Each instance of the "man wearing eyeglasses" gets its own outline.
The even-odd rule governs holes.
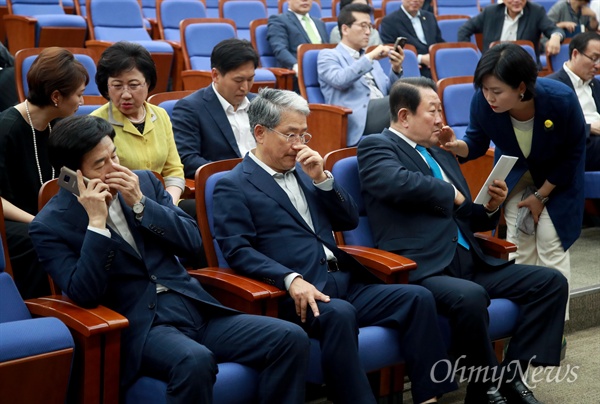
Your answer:
[[[318,79],[326,103],[344,106],[352,109],[352,113],[348,118],[347,146],[355,146],[362,135],[380,132],[388,126],[390,121],[388,101],[388,94],[392,84],[402,76],[402,64],[405,54],[400,46],[397,50],[381,44],[366,54],[364,49],[368,44],[371,31],[371,7],[361,3],[353,3],[343,8],[338,17],[338,25],[341,35],[341,42],[333,49],[320,50],[318,58]],[[387,57],[391,66],[389,73],[384,72],[378,61]]]
[[[572,88],[577,95],[585,117],[587,131],[585,171],[600,171],[600,81],[594,77],[600,67],[600,35],[591,31],[574,36],[569,45],[569,60],[556,72],[547,77],[560,81]]]
[[[274,285],[289,293],[279,304],[279,317],[301,325],[310,336],[320,341],[323,372],[330,399],[337,403],[376,403],[358,355],[358,328],[370,325],[384,325],[398,330],[401,336],[399,343],[411,378],[414,403],[435,402],[436,397],[455,388],[451,381],[436,382],[434,364],[445,358],[432,297],[424,288],[407,285],[384,285],[352,257],[338,248],[333,237],[333,231],[354,228],[358,222],[357,208],[350,195],[336,183],[330,172],[324,171],[322,157],[307,145],[311,138],[307,131],[308,103],[295,92],[264,88],[251,103],[248,112],[250,122],[257,144],[257,148],[247,154],[243,161],[217,183],[214,192],[214,213],[215,235],[226,261],[235,270]]]

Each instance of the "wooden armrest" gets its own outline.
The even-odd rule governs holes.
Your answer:
[[[408,271],[416,269],[417,266],[415,262],[402,256],[375,248],[360,246],[347,246],[339,246],[339,248],[350,254],[375,275],[386,283],[408,283]]]
[[[210,71],[193,70],[185,70],[181,72],[181,77],[183,84],[183,90],[198,90],[207,86],[212,83],[212,77]]]
[[[188,274],[197,279],[208,292],[223,304],[241,311],[252,314],[257,314],[273,316],[277,316],[277,304],[278,298],[286,295],[286,291],[258,280],[249,278],[237,273],[231,269],[227,268],[207,267],[208,268],[188,270]]]
[[[186,178],[185,181],[185,188],[181,196],[181,199],[194,199],[195,197],[195,180]]]
[[[488,255],[498,258],[502,258],[507,259],[509,253],[517,251],[517,247],[516,245],[505,240],[500,239],[483,233],[475,233],[475,237],[477,238],[480,245],[483,251]]]
[[[88,309],[77,305],[68,298],[61,295],[53,295],[45,297],[27,300],[25,302],[32,315],[47,317],[55,317],[61,320],[72,330],[86,337],[128,327],[128,320],[123,316],[106,307],[102,306]]]
[[[276,77],[276,88],[281,89],[285,89],[293,91],[293,82],[296,74],[293,70],[289,69],[274,67],[268,67],[270,68],[265,68],[273,73]]]
[[[9,51],[14,55],[21,49],[36,47],[35,39],[36,35],[35,30],[37,19],[33,17],[11,14],[3,16],[3,22],[6,32],[7,39],[9,40],[8,47]]]
[[[103,51],[109,47],[113,44],[113,42],[100,40],[87,40],[85,43],[85,47],[88,48],[93,51],[95,56],[93,60],[99,60]]]

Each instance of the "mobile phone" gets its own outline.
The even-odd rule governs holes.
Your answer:
[[[405,45],[407,41],[407,38],[403,37],[397,37],[394,44],[394,50],[397,51],[398,51],[399,48],[404,48]]]
[[[74,195],[79,196],[79,191],[77,179],[77,173],[67,167],[63,166],[60,171],[58,179],[58,185],[63,188],[73,193]],[[84,183],[87,185],[89,179],[83,176]]]

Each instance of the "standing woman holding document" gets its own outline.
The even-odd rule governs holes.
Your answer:
[[[496,161],[503,154],[519,158],[506,180],[510,192],[503,206],[507,227],[507,240],[518,246],[518,251],[510,256],[520,264],[541,265],[558,269],[569,279],[570,271],[569,248],[580,235],[584,203],[583,185],[586,135],[585,120],[576,95],[569,87],[545,78],[537,79],[537,66],[529,54],[518,45],[510,44],[501,44],[491,48],[482,56],[475,71],[474,84],[477,90],[471,102],[470,122],[463,140],[449,139],[439,139],[445,148],[456,153],[462,162],[475,159],[485,154],[492,140],[496,146],[495,153]]]

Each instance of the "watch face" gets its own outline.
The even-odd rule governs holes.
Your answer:
[[[138,214],[142,213],[144,209],[144,205],[140,203],[135,203],[133,207],[133,212],[137,214]]]

